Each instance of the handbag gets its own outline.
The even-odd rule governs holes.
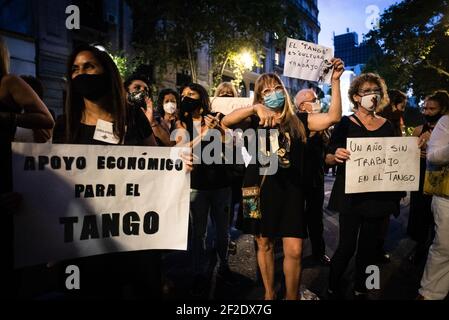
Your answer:
[[[440,196],[445,197],[449,197],[449,165],[441,166],[430,165],[428,162],[425,175],[424,186],[424,194]]]
[[[242,200],[243,218],[256,219],[260,220],[262,218],[262,214],[260,206],[260,197],[261,189],[264,183],[266,176],[264,175],[261,182],[260,186],[242,187]]]

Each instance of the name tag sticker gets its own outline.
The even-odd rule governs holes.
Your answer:
[[[119,144],[120,140],[119,138],[114,135],[113,130],[113,123],[99,119],[97,122],[96,128],[93,139],[99,141],[112,144]]]

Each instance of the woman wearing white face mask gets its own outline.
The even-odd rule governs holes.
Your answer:
[[[173,89],[168,88],[160,91],[158,96],[157,105],[157,112],[162,118],[162,120],[168,128],[171,133],[176,128],[175,124],[178,119],[178,113],[180,102],[179,94]]]
[[[338,247],[332,259],[330,275],[329,293],[338,297],[343,291],[339,284],[348,265],[357,248],[354,293],[357,298],[364,297],[367,290],[365,285],[366,275],[365,270],[368,265],[375,265],[378,259],[379,240],[382,236],[385,222],[389,215],[399,210],[400,193],[388,192],[345,194],[344,190],[345,172],[344,162],[349,159],[350,153],[346,148],[346,138],[365,137],[391,137],[395,135],[393,125],[386,119],[375,114],[389,103],[385,81],[376,74],[369,73],[360,75],[352,82],[348,93],[355,110],[354,114],[348,117],[343,117],[340,123],[336,125],[332,135],[326,161],[328,165],[338,165],[337,176],[332,193],[329,206],[339,212],[340,234]]]

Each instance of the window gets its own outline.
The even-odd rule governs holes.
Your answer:
[[[33,29],[32,5],[29,0],[16,0],[12,1],[8,0],[0,0],[0,29],[19,33],[31,36],[33,35]]]

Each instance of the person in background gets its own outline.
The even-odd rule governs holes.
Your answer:
[[[391,89],[393,90],[388,90],[388,95],[390,102],[380,113],[379,111],[379,116],[383,117],[389,120],[393,125],[395,129],[395,135],[399,137],[403,136],[404,128],[404,122],[403,117],[404,113],[407,103],[407,98],[406,94],[396,89]]]
[[[214,97],[238,97],[238,95],[237,91],[234,86],[231,82],[221,82],[215,91]]]
[[[12,166],[11,159],[12,155],[11,144],[14,138],[17,126],[33,129],[43,142],[50,139],[54,122],[52,117],[44,103],[28,84],[21,78],[9,73],[9,64],[10,62],[9,51],[2,37],[0,35],[0,169],[1,173],[0,184],[0,211],[2,214],[2,230],[0,240],[1,246],[0,248],[3,255],[0,272],[0,279],[4,291],[9,295],[15,296],[17,294],[16,277],[13,271],[13,215],[17,210],[20,205],[22,196],[13,191],[12,170]]]
[[[193,267],[194,279],[191,291],[192,296],[203,296],[206,292],[210,282],[208,276],[211,266],[205,263],[207,228],[209,214],[215,227],[216,241],[216,249],[219,259],[217,277],[226,283],[233,284],[235,278],[229,266],[228,258],[230,205],[231,199],[231,185],[225,165],[221,163],[206,164],[202,162],[195,165],[191,175],[190,218],[191,231],[190,236],[193,259]],[[225,135],[220,123],[223,114],[211,112],[209,95],[204,87],[198,84],[192,83],[182,89],[179,119],[176,124],[177,130],[189,133],[187,143],[195,150],[196,145],[201,144],[201,151],[211,143],[202,139],[213,129],[219,130],[221,138]]]
[[[305,208],[305,214],[308,232],[311,241],[312,249],[312,254],[316,261],[326,266],[330,265],[330,258],[326,255],[325,242],[323,236],[323,214],[324,192],[324,177],[325,155],[325,149],[326,145],[324,132],[316,132],[312,131],[308,134],[305,155],[305,170],[304,168],[306,187],[304,190],[306,207]],[[298,111],[303,113],[314,114],[321,112],[321,106],[320,101],[313,89],[303,89],[298,92],[295,98],[295,105]]]
[[[429,247],[432,242],[434,235],[434,221],[431,206],[432,197],[428,195],[423,194],[424,179],[426,168],[427,143],[433,130],[437,123],[449,106],[449,100],[447,92],[443,91],[437,91],[426,97],[424,104],[421,110],[425,120],[424,124],[415,128],[412,136],[419,137],[421,146],[420,171],[419,191],[411,192],[409,217],[407,229],[408,234],[416,243],[415,249],[410,256],[410,261],[414,264],[422,264],[426,259]]]
[[[449,176],[447,173],[442,179],[432,182],[440,185],[440,194],[433,195],[432,204],[432,208],[435,224],[435,236],[429,252],[423,275],[421,281],[421,286],[418,299],[427,300],[442,300],[446,298],[449,292]],[[446,167],[446,171],[449,166],[449,104],[441,104],[442,109],[440,113],[444,114],[434,128],[427,144],[427,157],[428,165],[438,170]],[[440,91],[433,94],[431,97],[436,96],[448,102],[449,96],[447,92]]]
[[[178,92],[172,89],[167,88],[160,91],[158,95],[157,106],[156,111],[162,118],[164,122],[170,133],[176,128],[176,122],[179,118],[179,114],[180,98]]]
[[[147,125],[148,121],[150,124],[158,145],[162,145],[169,146],[173,144],[170,140],[169,131],[166,125],[156,113],[153,107],[153,102],[151,96],[151,87],[145,76],[140,75],[133,75],[125,81],[124,85],[127,92],[127,98],[130,108],[129,112],[131,120],[135,119],[136,123],[133,125],[139,130],[143,130]],[[146,119],[138,116],[143,112],[146,118]]]
[[[232,195],[230,217],[230,230],[229,253],[232,254],[236,254],[237,250],[237,243],[232,240],[231,234],[233,223],[235,216],[236,206],[237,208],[237,213],[240,214],[242,209],[240,203],[242,199],[242,188],[244,173],[244,165],[239,165],[234,163],[230,169],[231,180],[232,188]],[[228,98],[239,97],[234,85],[230,82],[221,82],[215,91],[214,97],[230,97]]]

